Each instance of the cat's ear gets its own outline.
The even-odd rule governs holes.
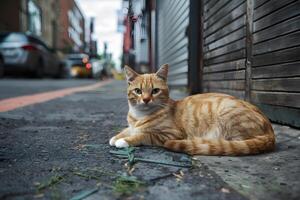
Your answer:
[[[125,64],[124,70],[128,84],[130,84],[139,74],[134,71],[133,69],[126,65]]]
[[[162,65],[156,73],[156,75],[160,78],[161,78],[165,81],[167,81],[168,71],[168,69],[169,65],[167,64],[163,64],[165,65]]]

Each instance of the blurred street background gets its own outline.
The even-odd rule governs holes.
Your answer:
[[[0,0],[0,199],[190,199],[300,199],[300,48],[300,0],[87,0]],[[272,122],[276,134],[277,144],[275,152],[255,156],[235,157],[215,157],[199,156],[191,157],[157,148],[144,147],[136,148],[134,156],[151,162],[137,161],[131,169],[125,164],[128,160],[114,155],[111,150],[116,150],[108,145],[108,140],[127,125],[126,116],[128,110],[123,69],[127,64],[139,73],[155,72],[165,62],[170,65],[168,80],[172,98],[179,99],[188,95],[206,92],[219,92],[229,94],[257,105]],[[164,161],[173,164],[167,166]]]
[[[18,75],[22,77],[37,78],[51,77],[52,78],[87,78],[104,79],[112,76],[112,71],[116,68],[120,70],[120,62],[122,39],[122,34],[117,32],[117,10],[120,9],[121,1],[116,0],[112,1],[90,1],[58,0],[40,1],[14,0],[10,1],[6,0],[1,2],[0,27],[0,77],[14,76]]]

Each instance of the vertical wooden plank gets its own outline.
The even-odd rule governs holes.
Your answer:
[[[190,21],[189,26],[187,31],[188,33],[189,41],[189,45],[188,49],[189,53],[188,68],[188,86],[190,94],[194,94],[202,92],[202,81],[203,59],[203,1],[201,0],[200,1],[196,0],[191,0],[190,3],[190,11],[189,15]]]
[[[253,57],[252,53],[253,39],[253,15],[254,9],[253,0],[247,0],[246,11],[246,61],[245,66],[246,64],[245,83],[245,100],[250,101],[251,101],[251,71]]]
[[[155,0],[155,39],[154,43],[155,49],[155,57],[154,55],[155,60],[155,64],[154,64],[156,69],[154,70],[158,69],[159,62],[158,57],[159,59],[159,47],[158,49],[159,41],[159,37],[158,33],[159,27],[159,7],[161,2],[160,2],[157,0]]]

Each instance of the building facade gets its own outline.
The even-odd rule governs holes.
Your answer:
[[[59,15],[59,26],[58,31],[59,35],[58,40],[58,49],[65,53],[78,52],[84,52],[86,43],[85,36],[85,19],[83,14],[77,4],[76,1],[72,0],[59,0],[59,6],[60,10]]]
[[[30,32],[31,33],[42,38],[51,48],[56,48],[57,42],[57,29],[58,27],[57,16],[59,12],[59,7],[57,6],[58,0],[46,0],[48,1],[40,0],[2,0],[0,3],[0,31]]]
[[[123,17],[124,21],[124,25],[123,32],[124,36],[123,51],[123,63],[128,65],[138,71],[143,73],[147,72],[152,71],[153,67],[152,57],[153,55],[151,49],[152,49],[151,36],[151,19],[152,1],[142,0],[132,0],[128,1],[123,1],[123,10],[128,9],[128,14]]]
[[[90,47],[89,48],[90,43],[85,34],[87,25],[85,23],[85,18],[75,0],[2,0],[0,3],[0,31],[2,32],[6,31],[27,32],[35,35],[39,37],[52,48],[56,49],[64,53],[77,52],[85,52],[89,53]]]

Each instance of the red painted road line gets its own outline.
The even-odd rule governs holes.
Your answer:
[[[22,107],[30,105],[44,102],[69,95],[79,92],[87,91],[95,89],[103,86],[111,82],[110,79],[109,81],[105,81],[98,83],[86,86],[77,87],[69,88],[53,91],[40,93],[31,95],[27,95],[13,98],[3,99],[5,100],[0,100],[0,112],[5,112],[13,110]]]

